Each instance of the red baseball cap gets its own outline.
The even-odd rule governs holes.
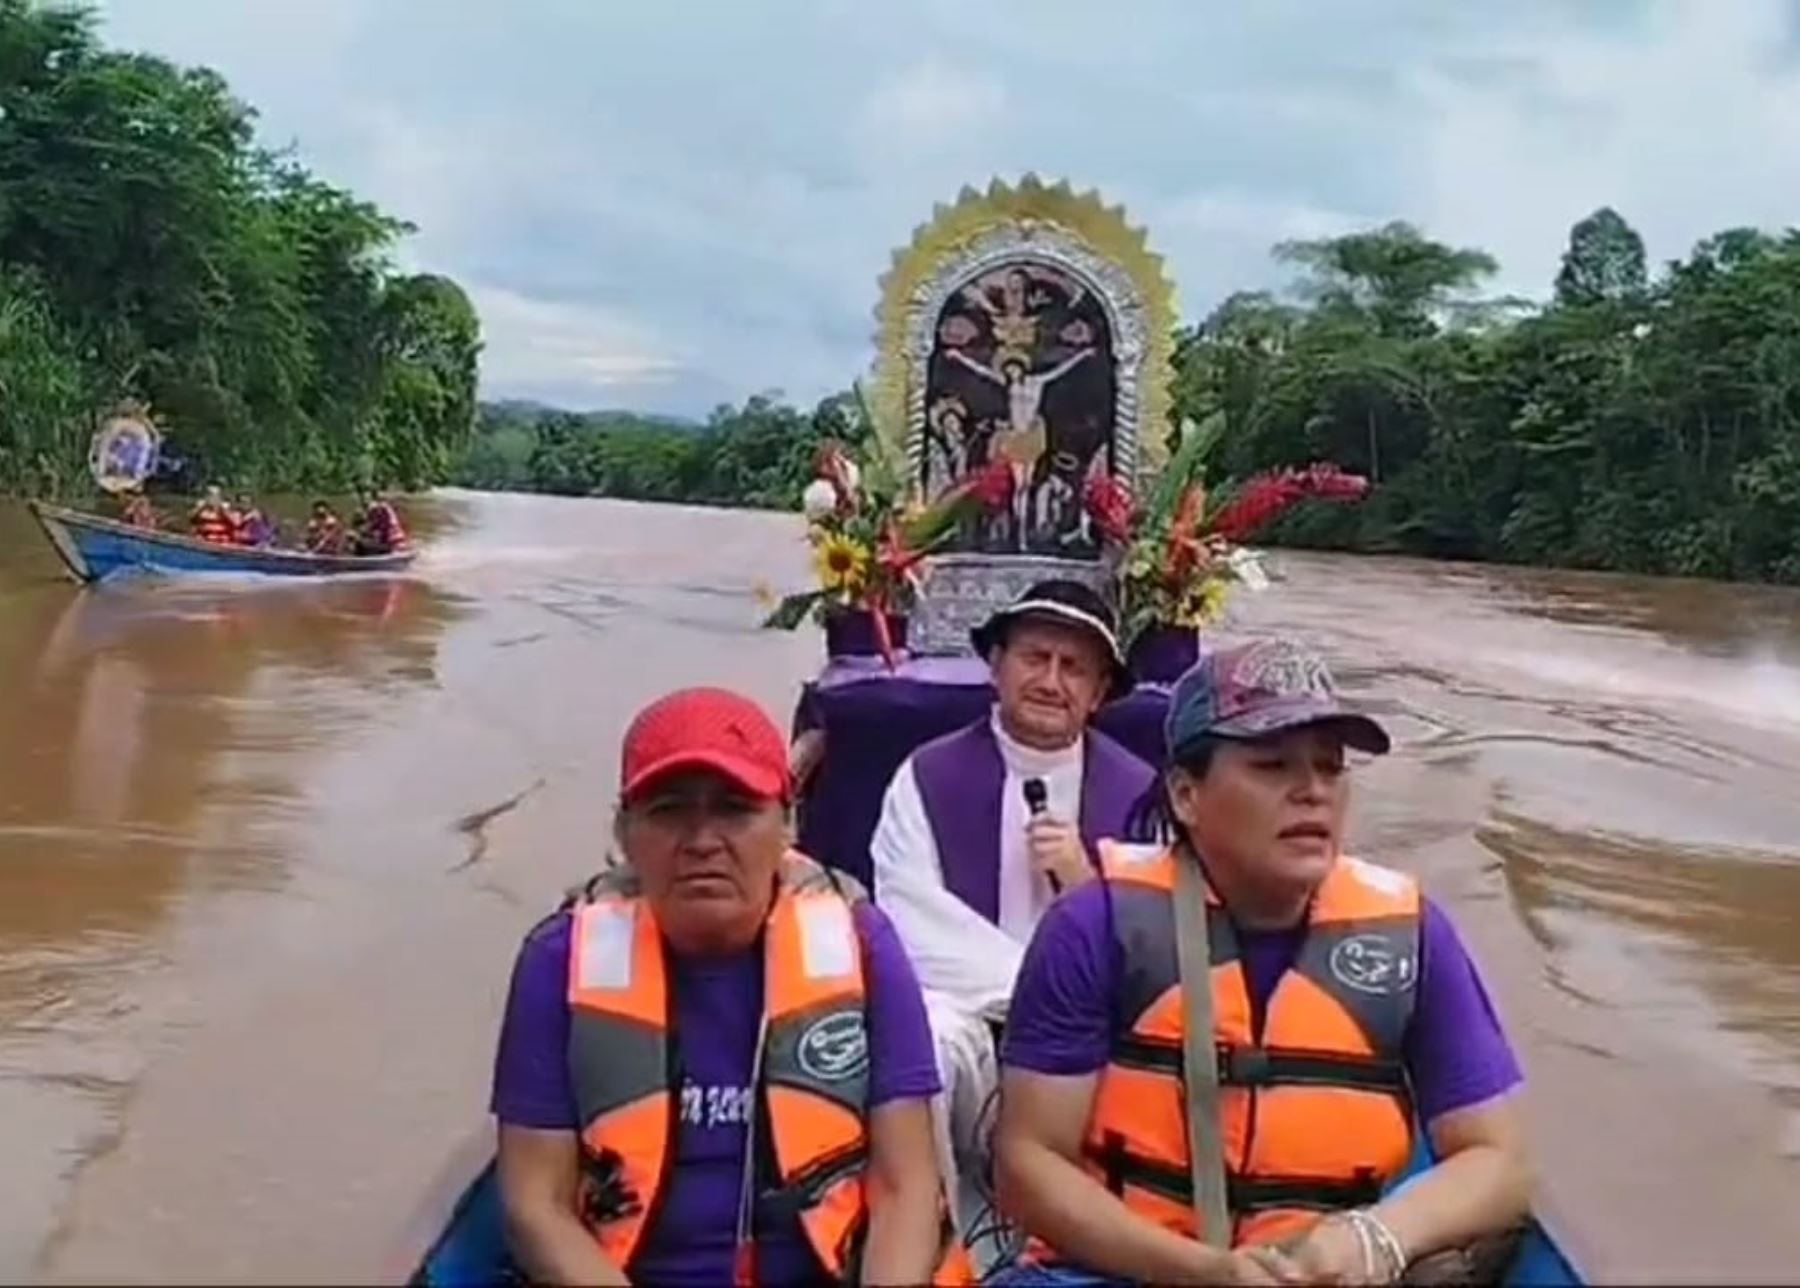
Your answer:
[[[628,800],[654,779],[676,770],[702,768],[716,771],[759,798],[787,800],[793,795],[788,750],[782,734],[757,704],[738,694],[720,688],[698,687],[675,691],[646,706],[634,719],[624,735],[621,759],[621,794]]]

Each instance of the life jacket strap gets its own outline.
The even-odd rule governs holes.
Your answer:
[[[1235,1217],[1272,1209],[1301,1209],[1335,1211],[1375,1203],[1384,1191],[1380,1177],[1374,1169],[1363,1168],[1348,1178],[1320,1177],[1262,1177],[1228,1173],[1226,1183],[1229,1208]],[[1121,1137],[1110,1133],[1104,1145],[1089,1154],[1105,1175],[1107,1189],[1119,1195],[1125,1186],[1134,1186],[1181,1205],[1191,1205],[1193,1196],[1192,1180],[1186,1167],[1174,1167],[1127,1149]]]
[[[757,1229],[764,1230],[796,1222],[802,1214],[816,1206],[834,1185],[864,1169],[868,1159],[868,1147],[864,1144],[855,1148],[839,1152],[816,1161],[783,1186],[763,1190],[756,1196],[755,1215]]]
[[[1351,1056],[1338,1053],[1279,1048],[1218,1045],[1217,1077],[1221,1085],[1252,1088],[1288,1085],[1343,1087],[1403,1095],[1408,1087],[1403,1063],[1397,1059]],[[1184,1074],[1185,1060],[1181,1044],[1128,1035],[1115,1040],[1111,1060],[1120,1066],[1179,1078]]]

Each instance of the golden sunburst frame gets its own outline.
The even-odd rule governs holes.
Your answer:
[[[1115,376],[1114,475],[1135,493],[1165,459],[1171,402],[1174,293],[1160,256],[1149,251],[1144,230],[1130,226],[1121,207],[1107,205],[1095,190],[1077,194],[1066,181],[1047,185],[1029,172],[1015,186],[995,178],[984,193],[966,187],[953,205],[938,205],[930,222],[916,229],[909,245],[895,253],[890,270],[882,278],[869,408],[885,450],[907,463],[909,477],[918,483],[925,435],[927,369],[936,321],[948,298],[981,275],[1014,263],[1039,263],[1072,275],[1103,302],[1113,334]]]

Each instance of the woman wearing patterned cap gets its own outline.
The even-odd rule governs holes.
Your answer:
[[[517,960],[498,1053],[492,1107],[499,1121],[499,1174],[509,1242],[520,1265],[536,1282],[702,1284],[844,1281],[915,1283],[966,1279],[960,1247],[950,1248],[928,1104],[940,1088],[920,989],[892,928],[870,903],[788,848],[791,783],[783,738],[755,703],[720,689],[687,689],[651,704],[626,731],[615,833],[625,862],[604,872],[528,936]]]
[[[1374,720],[1343,705],[1323,663],[1303,646],[1276,638],[1207,654],[1174,687],[1167,722],[1169,754],[1161,795],[1162,843],[1103,846],[1103,879],[1072,891],[1044,916],[1023,962],[1006,1029],[1001,1119],[995,1146],[1005,1206],[1034,1238],[1033,1264],[1014,1272],[1018,1282],[1054,1282],[1087,1273],[1154,1281],[1388,1283],[1419,1258],[1517,1228],[1528,1212],[1528,1172],[1516,1099],[1521,1074],[1477,972],[1448,918],[1406,874],[1341,854],[1349,791],[1345,750],[1385,754],[1390,738]],[[1184,1078],[1187,1017],[1209,1007],[1217,1078]],[[1420,1122],[1438,1162],[1398,1192],[1389,1187],[1411,1160]],[[1207,1125],[1196,1169],[1189,1149],[1190,1109]],[[1211,989],[1185,999],[1180,978],[1205,971]]]

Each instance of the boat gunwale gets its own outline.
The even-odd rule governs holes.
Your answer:
[[[223,545],[180,533],[142,528],[113,519],[32,499],[26,505],[72,573],[82,581],[100,580],[71,537],[56,531],[57,525],[99,533],[150,546],[159,546],[207,557],[219,563],[221,572],[310,575],[334,573],[379,573],[405,570],[418,555],[411,549],[379,555],[327,555],[301,550]]]
[[[392,1285],[408,1285],[423,1282],[432,1259],[446,1243],[477,1196],[479,1183],[498,1158],[492,1128],[472,1130],[450,1148],[421,1196],[412,1206],[399,1231],[386,1250],[375,1282]]]

